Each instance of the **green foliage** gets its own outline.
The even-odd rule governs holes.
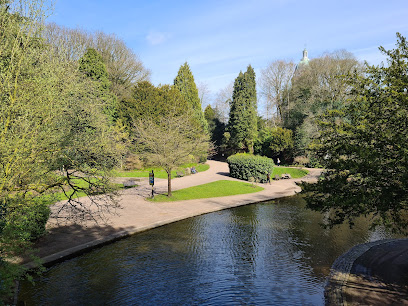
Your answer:
[[[272,159],[265,157],[244,153],[239,153],[228,157],[227,162],[229,166],[230,176],[238,179],[247,180],[252,177],[257,181],[262,182],[266,182],[268,173],[272,174],[274,167],[274,163]]]
[[[298,67],[291,80],[291,85],[284,95],[287,99],[281,102],[282,108],[283,127],[292,130],[294,134],[294,147],[295,155],[305,155],[312,159],[311,153],[308,148],[313,139],[318,136],[318,128],[316,120],[322,114],[329,110],[336,110],[340,109],[347,104],[351,94],[350,87],[347,83],[347,76],[354,73],[361,74],[362,69],[360,64],[351,53],[341,50],[310,60],[309,64]]]
[[[285,154],[290,154],[290,151],[293,147],[293,135],[292,131],[284,128],[278,127],[273,128],[265,127],[259,133],[259,135],[255,145],[255,153],[259,154],[273,158],[280,156]]]
[[[143,118],[138,120],[135,125],[135,142],[138,153],[145,161],[145,164],[154,166],[161,167],[165,170],[168,176],[168,196],[171,196],[171,170],[188,162],[192,162],[195,158],[208,153],[210,146],[208,134],[197,132],[197,122],[187,115],[182,115],[176,116],[175,114],[169,113],[156,122],[149,118]]]
[[[88,195],[93,195],[95,189],[90,177],[98,177],[107,191],[112,191],[108,180],[109,172],[117,163],[123,149],[117,145],[117,131],[110,126],[106,113],[108,102],[98,80],[84,76],[77,61],[70,61],[59,53],[60,49],[44,44],[42,33],[45,12],[42,6],[43,1],[19,1],[17,6],[13,3],[12,8],[22,8],[27,15],[21,17],[17,12],[11,13],[0,6],[0,195],[0,223],[1,227],[0,244],[0,259],[2,263],[16,256],[21,256],[31,245],[31,240],[38,238],[44,231],[44,226],[49,217],[48,199],[41,196],[56,188],[64,189],[68,185],[74,190],[73,195],[82,190]],[[101,220],[105,215],[117,206],[112,200],[115,194],[111,193],[91,200],[92,209],[85,203],[76,202],[73,206],[72,196],[67,202],[62,204],[59,211],[62,215],[83,219],[90,217]],[[12,265],[1,265],[0,270],[1,280],[21,277],[22,270],[14,269]],[[90,182],[86,188],[78,188],[75,179]]]
[[[230,112],[230,116],[228,126],[228,131],[230,134],[230,148],[234,151],[244,151],[253,153],[254,142],[257,135],[257,107],[256,92],[255,73],[252,67],[249,65],[245,73],[240,72],[234,83],[234,88]]]
[[[187,62],[180,67],[180,68],[176,77],[174,81],[174,85],[180,92],[182,96],[192,110],[193,112],[193,117],[199,124],[202,128],[204,132],[208,132],[208,125],[203,113],[200,99],[198,93],[197,87],[195,83],[193,75]]]
[[[174,191],[172,197],[170,198],[164,195],[159,195],[154,197],[154,199],[149,199],[150,201],[159,202],[176,201],[208,198],[228,196],[240,194],[245,194],[258,192],[264,190],[264,188],[258,186],[254,186],[248,183],[224,180],[217,181],[196,186]]]
[[[79,62],[79,70],[84,73],[86,76],[98,81],[101,83],[103,88],[107,90],[110,86],[110,84],[107,71],[101,55],[93,48],[89,48]]]
[[[88,48],[83,57],[79,61],[79,65],[78,69],[94,82],[95,86],[99,89],[100,93],[98,93],[99,98],[103,100],[105,105],[104,111],[109,118],[112,125],[117,118],[117,100],[116,96],[112,93],[110,91],[111,84],[106,67],[104,63],[101,55],[96,50],[92,48]]]
[[[156,87],[147,81],[142,81],[134,86],[131,98],[126,98],[121,101],[118,108],[119,117],[130,130],[133,126],[134,120],[148,118],[155,122],[159,122],[161,118],[169,114],[179,115],[187,113],[189,108],[187,103],[180,92],[176,87],[165,85]]]
[[[22,242],[21,246],[28,242],[35,240],[45,234],[45,226],[48,220],[50,213],[49,204],[50,206],[51,202],[41,198],[34,198],[29,195],[15,195],[4,200],[2,204],[3,210],[3,215],[1,227],[1,236],[0,243],[7,244],[13,241],[20,241]]]
[[[378,66],[368,66],[365,77],[354,74],[350,80],[356,99],[342,109],[329,111],[320,121],[320,136],[313,146],[313,150],[327,169],[322,180],[313,185],[304,184],[304,193],[309,195],[307,201],[310,208],[330,213],[329,226],[347,221],[352,224],[355,217],[362,215],[372,215],[374,225],[382,224],[403,232],[407,232],[408,188],[408,99],[407,93],[408,83],[408,46],[405,38],[398,34],[397,49],[386,51],[383,47],[379,49],[388,56],[388,67]]]
[[[225,125],[220,119],[220,115],[216,113],[216,111],[209,105],[205,108],[204,114],[206,121],[207,119],[208,126],[208,130],[210,134],[211,140],[215,145],[215,146],[219,148],[222,145],[223,135],[225,131]]]

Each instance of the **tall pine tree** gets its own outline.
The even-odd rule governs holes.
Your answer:
[[[87,76],[94,80],[99,81],[103,89],[109,89],[110,85],[110,81],[109,81],[106,67],[103,61],[102,57],[96,50],[92,48],[88,48],[86,52],[79,62],[79,70],[83,72]]]
[[[240,72],[234,83],[234,88],[230,112],[229,125],[228,130],[230,134],[230,146],[233,151],[245,151],[251,153],[255,150],[253,148],[257,133],[257,103],[256,92],[255,73],[250,64],[245,73]]]
[[[193,111],[193,117],[199,124],[203,129],[204,132],[208,132],[208,125],[204,115],[198,93],[197,87],[195,83],[193,75],[187,62],[180,67],[180,68],[176,77],[174,81],[174,86],[179,89],[183,97]]]
[[[105,63],[104,63],[101,55],[96,50],[92,48],[88,48],[84,55],[79,61],[79,70],[83,73],[89,78],[93,80],[98,86],[100,90],[99,94],[99,98],[106,102],[105,113],[109,117],[110,122],[114,122],[117,117],[117,98],[110,90],[111,85]]]

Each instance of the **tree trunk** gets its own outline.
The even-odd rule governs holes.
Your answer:
[[[172,196],[171,187],[171,170],[170,168],[167,172],[168,178],[168,195],[166,196],[170,197]]]

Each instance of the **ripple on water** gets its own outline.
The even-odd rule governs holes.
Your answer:
[[[320,228],[319,223],[324,222],[324,216],[304,209],[304,202],[298,196],[254,205],[245,206],[192,218],[138,234],[57,265],[47,271],[42,278],[36,279],[36,287],[23,282],[19,299],[29,305],[68,305],[91,304],[128,305],[134,304],[153,305],[190,305],[194,304],[209,305],[275,304],[280,305],[320,305],[324,303],[323,290],[325,279],[334,260],[352,246],[373,239],[391,237],[386,231],[369,232],[367,220],[361,219],[355,229],[350,230],[347,225],[329,230]]]

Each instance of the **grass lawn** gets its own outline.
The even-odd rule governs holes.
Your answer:
[[[271,179],[272,179],[277,175],[281,176],[282,174],[286,173],[290,174],[292,178],[300,178],[308,174],[309,172],[308,170],[296,168],[287,167],[275,166],[271,175]]]
[[[264,190],[264,188],[249,183],[234,181],[225,180],[217,181],[205,184],[178,190],[172,192],[172,197],[167,197],[167,195],[158,195],[153,198],[155,199],[148,199],[155,202],[160,202],[175,201],[197,199],[207,198],[228,196],[232,195],[252,193],[257,192]]]
[[[161,168],[145,168],[147,169],[128,171],[113,171],[115,172],[113,174],[117,177],[148,177],[152,170],[154,171],[155,177],[156,178],[160,178],[167,179],[167,173]],[[205,171],[209,169],[209,165],[207,164],[201,164],[191,163],[182,166],[172,171],[172,178],[175,178],[177,176],[177,172],[183,171],[186,167],[190,168],[194,166],[196,168],[197,172],[201,172]]]

